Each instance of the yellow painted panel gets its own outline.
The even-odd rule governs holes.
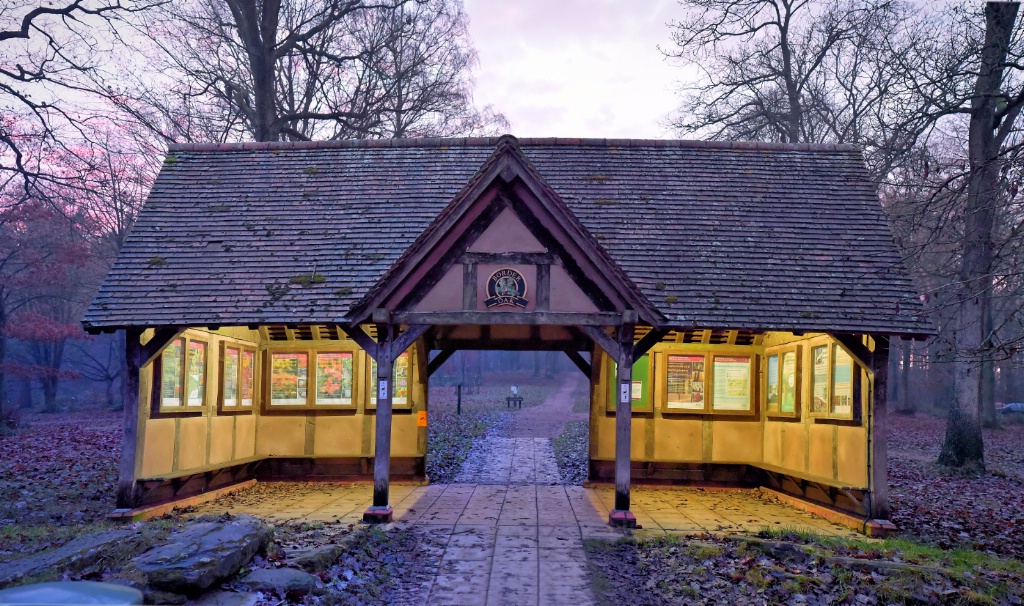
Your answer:
[[[764,425],[763,448],[763,463],[778,467],[782,465],[782,439],[783,423],[766,421]]]
[[[833,478],[833,426],[826,424],[810,424],[809,429],[809,466],[808,473],[819,478]]]
[[[788,424],[783,427],[781,436],[782,442],[782,467],[787,468],[796,472],[801,472],[805,471],[805,457],[806,449],[805,426],[802,424]]]
[[[229,416],[222,417],[213,417],[211,421],[210,464],[218,464],[229,460],[232,458],[234,418]]]
[[[314,454],[318,455],[345,456],[359,456],[362,451],[362,428],[363,418],[360,414],[355,416],[323,416],[317,417],[314,431]]]
[[[201,467],[206,464],[206,458],[208,422],[207,417],[180,418],[179,432],[178,461],[178,470],[186,470]]]
[[[654,457],[656,461],[683,462],[700,462],[702,458],[702,421],[689,419],[678,419],[662,418],[655,421],[655,434]]]
[[[646,419],[633,417],[631,419],[631,451],[630,456],[632,461],[646,460],[645,451],[645,441]]]
[[[235,434],[234,458],[241,459],[254,456],[255,452],[255,441],[256,417],[252,415],[240,415],[235,417],[236,421]]]
[[[838,465],[838,481],[848,487],[855,488],[866,488],[868,484],[867,455],[867,430],[862,427],[847,427],[841,426],[838,430],[838,447],[837,451]]]
[[[392,419],[392,456],[398,457],[423,456],[424,453],[420,452],[417,444],[419,432],[416,415],[405,414],[403,415],[395,415]]]
[[[747,422],[716,420],[712,423],[712,462],[739,462],[755,464],[761,462],[762,450],[762,435],[760,423],[751,421]]]
[[[175,435],[175,423],[173,417],[164,419],[151,419],[146,421],[142,456],[142,466],[141,475],[144,479],[172,472]]]
[[[615,457],[615,418],[601,415],[595,419],[598,429],[597,433],[598,437],[598,442],[594,457],[595,459],[604,460],[613,460]]]
[[[300,456],[304,455],[306,416],[260,416],[257,421],[258,426],[256,450],[258,455],[285,456]]]

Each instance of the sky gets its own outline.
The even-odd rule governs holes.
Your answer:
[[[671,138],[672,134],[666,125],[667,116],[678,106],[677,88],[691,70],[670,63],[657,48],[670,46],[670,31],[666,24],[682,11],[675,0],[463,0],[470,19],[470,32],[479,57],[474,98],[478,106],[491,105],[510,120],[512,133],[521,137]]]

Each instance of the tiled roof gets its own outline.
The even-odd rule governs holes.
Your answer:
[[[519,139],[519,146],[529,162],[670,325],[780,330],[922,334],[932,331],[897,251],[860,153],[852,147],[654,140]],[[377,141],[174,146],[119,257],[84,318],[90,328],[131,326],[330,323],[343,319],[468,182],[492,153],[498,139],[424,139]]]

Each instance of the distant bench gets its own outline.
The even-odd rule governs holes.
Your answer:
[[[507,408],[510,408],[515,405],[518,409],[522,408],[523,397],[519,395],[512,395],[506,397]]]

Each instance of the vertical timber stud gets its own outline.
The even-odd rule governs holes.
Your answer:
[[[395,357],[392,346],[395,338],[396,325],[379,323],[376,327],[378,337],[377,348],[377,375],[374,379],[377,399],[374,463],[374,476],[373,505],[364,513],[363,520],[369,523],[390,523],[393,518],[393,511],[389,503],[389,484],[391,445],[393,373],[393,361]]]
[[[130,509],[138,505],[140,497],[136,474],[138,455],[140,403],[139,399],[140,379],[140,368],[142,363],[143,349],[140,339],[142,333],[141,329],[129,327],[125,331],[125,359],[122,371],[123,430],[116,504],[118,508]]]
[[[874,336],[875,346],[871,362],[874,375],[874,382],[872,390],[871,433],[871,456],[870,483],[871,495],[869,516],[872,520],[887,521],[889,517],[887,467],[887,439],[888,435],[887,414],[887,395],[888,373],[889,339],[884,336]],[[869,534],[874,530],[869,528]]]
[[[615,397],[617,398],[615,420],[616,433],[615,444],[615,507],[609,515],[609,525],[630,528],[636,528],[636,517],[630,510],[630,483],[632,407],[631,402],[634,335],[634,323],[625,323],[617,329],[617,371]]]

